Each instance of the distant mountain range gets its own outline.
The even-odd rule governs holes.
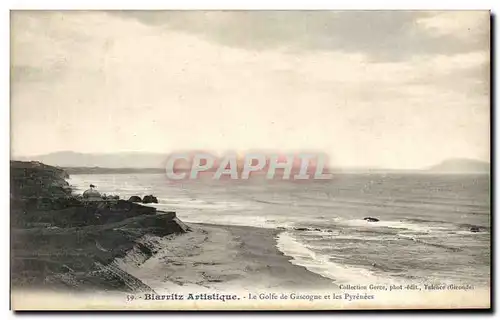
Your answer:
[[[103,173],[108,171],[110,173],[141,172],[147,169],[152,172],[162,172],[165,167],[165,162],[169,154],[137,152],[129,152],[92,154],[80,153],[69,151],[64,151],[47,154],[27,157],[17,157],[12,160],[29,161],[38,161],[50,165],[66,168],[70,168],[71,173]],[[413,170],[375,169],[374,168],[354,169],[353,172],[402,172],[427,173],[486,173],[490,172],[490,163],[472,159],[452,158],[430,167]],[[332,168],[333,173],[338,170],[340,172],[349,171],[349,168]]]

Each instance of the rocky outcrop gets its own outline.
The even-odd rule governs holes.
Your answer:
[[[484,232],[489,232],[490,230],[490,228],[488,227],[475,225],[469,224],[460,224],[460,228],[463,230],[467,230],[467,231],[475,233]]]
[[[145,195],[142,200],[141,197],[137,196],[131,196],[128,201],[133,202],[141,202],[145,204],[154,203],[158,203],[158,200],[155,196],[151,195]]]
[[[379,222],[379,219],[371,217],[365,217],[363,220],[370,222]]]
[[[128,200],[128,201],[133,202],[142,202],[142,199],[138,196],[131,196]]]
[[[312,231],[311,229],[304,227],[297,227],[295,228],[294,229],[294,230],[299,231]]]
[[[482,227],[478,226],[471,226],[469,229],[469,231],[475,233],[479,232],[483,232],[487,230],[486,229]]]
[[[332,230],[326,229],[317,228],[301,227],[294,227],[290,229],[292,230],[299,231],[310,231],[327,232],[332,232]],[[283,227],[277,227],[278,230],[287,230],[287,228]]]
[[[158,203],[158,199],[152,195],[147,195],[143,198],[142,202],[146,204],[151,203]]]

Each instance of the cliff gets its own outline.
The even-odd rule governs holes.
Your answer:
[[[69,177],[67,173],[61,169],[43,164],[39,162],[32,162],[10,161],[11,181],[11,198],[38,197],[48,196],[51,197],[65,197],[71,195],[71,189],[65,179]]]
[[[158,239],[168,235],[185,233],[189,229],[176,216],[175,212],[161,212],[153,208],[122,200],[109,200],[86,202],[71,194],[71,189],[65,180],[68,176],[64,170],[36,162],[27,162],[11,161],[11,282],[13,287],[34,287],[48,289],[72,288],[77,290],[112,289],[124,291],[151,290],[138,280],[124,272],[116,265],[115,260],[123,257],[132,250],[138,254],[138,263],[147,259],[156,252]]]

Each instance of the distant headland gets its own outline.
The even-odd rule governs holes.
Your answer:
[[[436,165],[429,167],[428,171],[439,173],[490,173],[490,163],[473,159],[459,158],[454,159],[448,159]]]

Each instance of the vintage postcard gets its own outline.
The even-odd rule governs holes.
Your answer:
[[[11,12],[11,192],[11,305],[13,310],[314,310],[489,309],[491,304],[490,87],[490,11],[35,11],[15,10]]]

